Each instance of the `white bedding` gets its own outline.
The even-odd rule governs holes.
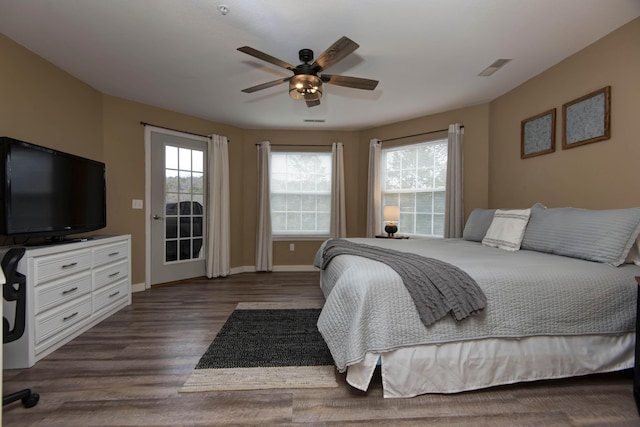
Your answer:
[[[347,368],[347,382],[354,387],[363,391],[367,391],[376,366],[380,363],[382,371],[383,394],[384,398],[406,398],[428,393],[454,393],[507,384],[545,379],[554,379],[623,370],[634,367],[635,332],[618,335],[546,336],[527,337],[520,339],[489,339],[408,347],[381,353],[368,353],[364,360]]]
[[[331,349],[339,371],[349,368],[348,381],[357,388],[366,389],[380,354],[382,363],[383,383],[386,397],[406,397],[429,392],[454,392],[534,379],[555,378],[624,369],[632,366],[636,288],[634,276],[640,275],[640,267],[629,265],[619,267],[531,251],[508,252],[457,239],[412,240],[348,239],[357,242],[419,253],[444,260],[460,267],[472,276],[486,293],[488,304],[484,312],[461,322],[446,318],[427,328],[421,324],[412,301],[397,274],[384,264],[359,257],[344,255],[336,257],[321,274],[321,285],[327,301],[317,325]]]

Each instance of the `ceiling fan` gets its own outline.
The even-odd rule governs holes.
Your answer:
[[[293,72],[293,76],[280,79],[258,85],[241,90],[246,93],[251,93],[278,85],[289,81],[289,94],[293,99],[305,101],[308,107],[319,106],[322,93],[322,84],[327,83],[347,87],[366,90],[374,90],[379,81],[363,78],[325,74],[317,75],[319,73],[340,61],[357,49],[359,45],[348,38],[343,36],[326,50],[313,62],[314,54],[311,49],[301,49],[299,53],[300,65],[294,66],[284,61],[247,46],[236,49],[242,52],[275,65],[285,68]]]

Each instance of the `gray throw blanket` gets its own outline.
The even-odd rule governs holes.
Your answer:
[[[485,308],[486,304],[486,296],[474,280],[469,275],[459,268],[446,262],[410,253],[355,243],[341,239],[333,239],[326,242],[323,252],[321,268],[324,270],[328,264],[335,256],[347,254],[365,257],[386,264],[398,273],[412,298],[423,324],[428,326],[450,313],[455,319],[459,321]]]

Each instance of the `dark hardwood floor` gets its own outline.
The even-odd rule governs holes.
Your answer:
[[[158,287],[133,295],[133,304],[101,323],[28,369],[4,371],[4,394],[28,387],[42,395],[37,407],[25,409],[18,401],[3,408],[3,426],[174,426],[261,425],[359,425],[500,426],[639,426],[640,422],[632,394],[632,376],[630,372],[593,376],[576,379],[521,384],[452,395],[427,395],[409,399],[383,399],[379,377],[367,393],[355,391],[338,374],[339,388],[310,390],[281,390],[185,393],[177,392],[238,302],[315,300],[323,301],[317,273],[247,273],[216,280],[195,280],[191,282]]]

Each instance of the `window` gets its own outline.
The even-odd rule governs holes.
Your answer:
[[[270,185],[272,232],[274,236],[328,236],[330,228],[332,153],[292,152],[271,152],[270,176],[271,175]]]
[[[165,153],[165,263],[181,260],[204,259],[204,254],[202,250],[203,244],[204,187],[204,163],[205,151],[165,144]]]
[[[444,236],[444,222],[445,194],[447,163],[447,139],[434,141],[381,150],[381,174],[382,206],[400,206],[400,216],[398,224],[398,233],[415,235],[436,236]]]

